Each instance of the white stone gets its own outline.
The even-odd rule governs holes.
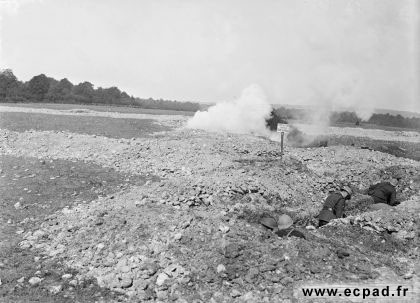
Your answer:
[[[170,277],[165,273],[160,273],[157,278],[156,283],[156,285],[161,286],[164,284],[165,280],[166,280]]]
[[[220,273],[226,271],[226,269],[224,265],[223,264],[219,264],[217,267],[216,271],[218,272],[216,273]]]
[[[74,280],[69,281],[69,285],[76,286],[77,286],[78,282],[76,279],[72,279]]]
[[[59,293],[62,289],[62,285],[52,285],[48,287],[48,291],[53,294],[55,294]]]
[[[224,225],[220,225],[222,226],[219,226],[219,229],[222,233],[226,233],[230,230],[229,226]]]
[[[42,279],[38,277],[31,277],[28,282],[33,286],[38,285],[40,282],[41,284]]]
[[[67,280],[71,278],[72,278],[72,274],[64,274],[64,276],[63,274],[61,278],[64,280]]]

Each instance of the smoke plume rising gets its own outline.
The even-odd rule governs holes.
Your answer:
[[[199,111],[189,120],[187,126],[191,128],[201,129],[209,131],[218,131],[236,133],[250,133],[254,134],[265,135],[269,132],[266,127],[266,120],[270,115],[272,107],[268,102],[264,93],[260,86],[253,84],[242,91],[241,95],[238,99],[228,102],[221,102],[211,107],[206,111]]]

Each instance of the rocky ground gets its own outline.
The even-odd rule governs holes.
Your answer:
[[[37,224],[19,227],[17,249],[38,256],[38,261],[62,264],[68,270],[46,286],[51,294],[69,293],[76,291],[88,281],[95,281],[98,288],[112,291],[113,296],[104,294],[98,301],[225,302],[277,302],[291,300],[296,286],[311,281],[334,283],[341,282],[400,281],[402,285],[414,285],[420,276],[418,227],[420,195],[420,162],[354,146],[335,146],[316,148],[292,148],[287,146],[282,157],[279,142],[256,136],[212,133],[181,128],[151,134],[149,138],[121,139],[57,131],[34,131],[18,132],[4,129],[0,131],[0,155],[55,161],[75,161],[113,170],[118,173],[145,178],[146,182],[134,182],[99,196],[89,203],[75,200],[41,218]],[[402,177],[398,191],[399,200],[410,200],[389,211],[367,212],[370,201],[363,193],[369,185],[397,172]],[[316,216],[327,194],[345,184],[349,185],[357,192],[348,206],[349,217],[315,230]],[[278,237],[257,223],[264,214],[277,215],[288,213],[306,235],[306,239]],[[43,285],[48,279],[42,266],[22,281],[8,280],[9,285]]]

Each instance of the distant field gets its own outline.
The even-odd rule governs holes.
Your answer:
[[[419,132],[419,130],[406,128],[396,127],[388,126],[384,126],[375,124],[365,123],[361,123],[361,125],[357,126],[355,124],[351,123],[336,123],[331,126],[342,127],[362,128],[367,129],[377,129],[389,131],[410,131]]]
[[[371,129],[376,129],[390,131],[405,131],[420,132],[419,130],[406,128],[397,127],[385,126],[367,123],[362,123],[358,126],[357,126],[353,123],[334,123],[329,126],[331,126],[344,128],[348,127],[352,128]],[[288,120],[289,124],[293,125],[294,124],[305,124],[305,121],[297,120]]]
[[[334,123],[329,126],[346,128],[347,127],[353,128],[370,129],[376,129],[390,131],[408,131],[419,132],[419,130],[404,128],[397,127],[385,126],[367,123],[362,123],[358,126],[355,125],[355,123]],[[289,124],[305,124],[305,121],[297,120],[289,120]]]
[[[65,104],[39,103],[0,103],[0,106],[24,107],[37,108],[42,108],[60,110],[83,109],[87,109],[95,111],[106,112],[131,113],[142,114],[165,115],[174,115],[193,116],[195,112],[183,111],[168,110],[154,109],[146,109],[133,107],[94,105]]]
[[[349,136],[330,136],[328,139],[328,145],[339,145],[356,146],[378,151],[386,153],[393,155],[397,157],[402,157],[420,161],[420,143],[408,142],[395,142],[383,140],[376,140],[369,138]]]
[[[170,130],[170,128],[156,123],[156,121],[151,119],[116,119],[104,117],[99,117],[56,115],[33,113],[24,113],[6,112],[0,114],[0,128],[20,132],[29,130],[46,131],[65,131],[93,135],[100,135],[115,138],[147,137],[154,132],[165,131]]]

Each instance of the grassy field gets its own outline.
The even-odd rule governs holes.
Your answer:
[[[132,107],[116,106],[108,105],[110,106],[102,105],[93,105],[65,104],[43,103],[0,103],[0,106],[24,107],[35,108],[42,108],[60,110],[84,109],[88,109],[93,111],[106,112],[130,113],[137,114],[167,115],[176,115],[193,116],[195,112],[183,111],[168,110],[156,109],[148,109]]]
[[[74,270],[69,270],[59,263],[44,262],[42,258],[34,262],[39,255],[35,250],[24,250],[19,248],[20,234],[37,226],[43,221],[45,217],[65,207],[71,207],[76,203],[88,203],[102,196],[108,195],[133,184],[140,185],[145,183],[147,178],[139,176],[131,176],[124,174],[92,164],[74,161],[54,160],[45,160],[8,156],[2,155],[0,159],[0,206],[2,210],[0,214],[0,277],[2,284],[0,288],[0,302],[95,302],[101,297],[111,298],[115,296],[108,291],[100,289],[94,281],[87,281],[81,285],[72,286],[62,280],[61,276],[66,273],[76,274]],[[32,287],[27,284],[28,278],[39,275],[43,280],[42,286]],[[48,291],[49,286],[62,285],[62,289],[58,295],[53,294]],[[23,284],[16,281],[23,277],[25,278]],[[35,274],[36,270],[41,273]],[[156,178],[148,177],[153,180]]]
[[[0,128],[21,132],[29,130],[45,131],[52,130],[65,131],[93,135],[100,135],[115,138],[123,138],[146,137],[155,132],[170,130],[170,128],[157,124],[153,119],[117,119],[104,117],[55,115],[32,113],[22,113],[8,112],[0,113]]]

